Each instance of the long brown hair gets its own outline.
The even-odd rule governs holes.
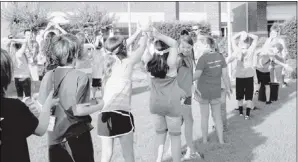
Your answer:
[[[147,71],[151,73],[152,76],[159,78],[165,78],[167,73],[169,69],[169,67],[167,63],[167,59],[169,54],[169,52],[166,52],[162,54],[164,55],[160,55],[156,53],[153,54],[153,58],[147,63]],[[163,51],[169,48],[169,46],[162,41],[161,40],[157,40],[154,44],[155,49],[158,51]]]
[[[185,42],[190,45],[193,46],[194,46],[194,43],[192,38],[190,37],[192,36],[186,35],[181,35],[180,38],[179,42],[182,43],[180,42]],[[194,62],[195,62],[194,50],[192,47],[191,54],[192,52],[191,56]]]

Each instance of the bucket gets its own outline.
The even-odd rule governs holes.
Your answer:
[[[270,96],[270,100],[273,101],[277,101],[278,99],[279,87],[279,83],[270,83],[270,89],[271,87],[270,91],[271,89]]]
[[[270,101],[276,101],[278,100],[279,84],[280,83],[270,83]],[[265,87],[262,83],[259,90],[259,93],[258,100],[262,102],[266,102]]]

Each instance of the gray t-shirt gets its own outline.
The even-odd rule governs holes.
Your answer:
[[[222,68],[226,68],[227,66],[226,62],[223,56],[220,54],[216,52],[205,52],[199,59],[197,63],[196,70],[202,70],[202,72],[201,76],[197,82],[197,85],[198,89],[201,93],[203,99],[208,99],[208,100],[220,98],[221,96],[221,86]]]
[[[74,117],[72,107],[77,104],[89,102],[90,96],[90,87],[88,75],[84,73],[75,69],[63,68],[55,68],[55,74],[51,71],[47,72],[44,77],[41,83],[39,93],[39,102],[43,105],[48,95],[53,88],[54,84],[56,88],[60,82],[62,83],[59,89],[58,96],[60,100],[60,104],[64,107],[58,106],[55,111],[56,122],[55,127],[53,132],[48,132],[48,140],[50,145],[59,144],[63,139],[63,135],[65,136],[67,132],[73,133],[68,130],[74,123],[70,120],[68,115],[72,114],[73,120],[75,120],[79,123],[87,123],[82,125],[79,130],[75,130],[83,133],[92,129],[91,124],[91,118],[88,114],[87,116]],[[64,78],[64,81],[60,81]],[[66,112],[70,113],[67,115]]]

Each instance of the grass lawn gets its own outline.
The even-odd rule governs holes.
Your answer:
[[[251,120],[245,120],[232,110],[237,106],[234,93],[231,99],[227,99],[228,123],[228,127],[229,131],[224,134],[227,144],[222,145],[218,144],[217,137],[213,129],[209,129],[209,144],[202,144],[201,137],[200,121],[201,117],[198,103],[195,100],[192,107],[194,119],[194,139],[197,149],[205,155],[205,161],[210,162],[296,162],[296,125],[294,124],[296,121],[296,80],[291,82],[289,87],[280,90],[280,100],[269,106],[262,103],[258,103],[259,110],[252,111],[252,116]],[[149,110],[149,93],[147,89],[146,75],[139,71],[134,74],[134,85],[132,101],[132,111],[134,115],[136,128],[134,141],[136,162],[154,162],[154,139],[155,135],[153,122]],[[28,138],[29,149],[32,162],[44,162],[48,161],[47,144],[47,135],[42,137],[32,136]],[[100,139],[96,136],[97,118],[97,113],[92,115],[93,120],[92,123],[95,128],[91,133],[94,145],[94,154],[96,162],[100,162],[101,146]],[[118,140],[116,140],[112,162],[124,162],[121,153],[121,148]],[[183,145],[185,145],[184,133],[181,134]],[[192,160],[196,162],[201,160]],[[39,87],[37,82],[36,87]],[[185,130],[183,125],[182,130]]]

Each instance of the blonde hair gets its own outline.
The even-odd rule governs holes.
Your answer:
[[[68,63],[72,63],[78,56],[80,56],[83,50],[83,47],[77,37],[71,34],[67,34],[55,37],[54,37],[49,49],[50,56],[52,56],[55,61],[56,58],[58,65],[59,66],[64,66]]]

